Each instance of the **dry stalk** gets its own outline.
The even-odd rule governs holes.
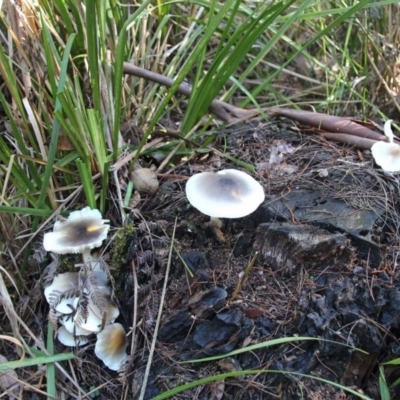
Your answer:
[[[243,275],[237,285],[231,297],[231,301],[233,301],[236,297],[241,288],[245,282],[254,265],[259,253],[257,252],[255,252]]]

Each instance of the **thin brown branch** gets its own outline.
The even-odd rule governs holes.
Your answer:
[[[373,140],[379,141],[386,140],[385,136],[382,134],[372,130],[348,118],[333,116],[325,114],[301,110],[276,108],[269,110],[269,115],[280,115],[314,127],[326,131],[334,133],[342,133]],[[400,143],[400,141],[396,140],[396,141]]]
[[[357,147],[357,148],[367,150],[371,149],[372,145],[379,141],[373,139],[363,138],[353,135],[343,133],[321,132],[319,134],[327,139]]]
[[[370,149],[372,145],[378,141],[386,140],[385,136],[378,132],[372,130],[348,118],[333,116],[325,114],[293,109],[288,109],[275,108],[264,111],[273,116],[276,115],[283,116],[314,127],[324,131],[319,133],[328,139],[354,146],[361,149]],[[230,124],[238,122],[240,120],[252,118],[260,114],[256,108],[248,110],[240,108],[219,100],[214,100],[210,106],[210,112],[213,112],[220,119]],[[123,66],[124,73],[143,78],[167,87],[172,87],[174,80],[170,78],[125,62]],[[185,96],[190,96],[192,89],[190,85],[183,83],[178,87],[176,92]],[[395,139],[396,142],[400,144],[400,139]]]
[[[258,114],[258,110],[246,110],[229,104],[219,100],[213,100],[210,106],[210,111],[222,120],[228,123],[233,123],[240,119],[250,118]],[[170,88],[174,83],[173,79],[154,72],[136,66],[130,63],[125,62],[123,65],[123,69],[124,73],[136,76],[159,84]],[[189,97],[193,87],[183,82],[178,88],[176,92],[185,96]]]

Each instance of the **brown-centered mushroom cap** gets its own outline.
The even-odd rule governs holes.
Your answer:
[[[127,357],[126,351],[127,345],[127,339],[125,331],[121,324],[117,323],[113,323],[105,326],[105,328],[97,335],[97,339],[95,347],[95,353],[97,357],[103,361],[106,366],[112,370],[118,370],[121,368],[122,364]]]
[[[58,221],[54,224],[53,231],[45,234],[43,244],[46,250],[57,254],[78,253],[83,253],[100,246],[107,236],[110,226],[105,223],[109,221],[102,219],[101,213],[97,210],[93,210],[88,207],[86,207],[81,210],[72,212],[66,221]]]

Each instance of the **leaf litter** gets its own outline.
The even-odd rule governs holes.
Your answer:
[[[259,181],[265,187],[266,199],[256,212],[247,217],[223,221],[222,231],[226,240],[222,243],[208,223],[208,218],[189,205],[185,197],[183,176],[190,177],[195,171],[239,168],[233,162],[214,153],[202,154],[172,171],[181,178],[174,180],[173,173],[162,179],[157,194],[142,197],[136,208],[132,210],[119,238],[111,239],[110,263],[121,314],[118,321],[130,330],[130,355],[119,374],[106,370],[93,355],[94,341],[76,351],[77,380],[82,387],[101,387],[99,397],[109,399],[136,398],[140,392],[160,301],[173,226],[178,216],[171,268],[161,322],[145,397],[149,399],[181,384],[218,373],[260,368],[308,374],[342,383],[374,398],[378,398],[378,364],[400,356],[399,344],[400,284],[397,263],[400,242],[398,208],[399,178],[395,175],[386,175],[374,165],[369,151],[364,151],[362,161],[353,149],[327,141],[320,135],[304,134],[300,126],[286,119],[275,118],[270,123],[248,122],[220,129],[216,139],[232,156],[257,167]],[[317,381],[292,375],[270,374],[230,378],[219,385],[204,385],[175,396],[181,399],[204,398],[240,399],[269,398],[297,399],[344,398],[342,390]],[[365,350],[368,355],[331,342],[301,342],[260,349],[231,357],[224,363],[187,364],[182,361],[223,354],[244,346],[295,335],[315,337],[339,342]],[[260,254],[234,300],[230,299],[255,252]],[[46,323],[43,303],[35,306],[39,313],[43,331]],[[387,369],[389,383],[398,378],[398,370]],[[74,394],[77,390],[66,381],[63,389]],[[115,227],[120,227],[119,219],[109,215]],[[37,324],[37,319],[28,319],[30,325]],[[64,347],[57,343],[56,351],[63,351]]]
[[[397,342],[400,304],[397,300],[400,286],[397,269],[397,248],[399,244],[397,195],[399,182],[395,175],[388,177],[374,166],[370,153],[365,150],[362,161],[353,149],[332,143],[319,136],[302,134],[301,129],[286,120],[276,119],[269,124],[243,123],[218,131],[219,140],[227,145],[228,153],[245,162],[259,167],[259,179],[265,188],[267,197],[262,206],[248,217],[223,221],[222,231],[229,240],[221,242],[207,223],[207,217],[190,207],[184,197],[182,181],[168,180],[162,183],[158,195],[140,204],[141,217],[157,224],[151,234],[159,238],[164,231],[170,234],[174,218],[178,217],[174,255],[158,343],[145,398],[151,398],[183,383],[226,371],[226,367],[213,361],[202,365],[179,362],[224,353],[240,347],[276,338],[296,335],[323,338],[366,350],[370,354],[363,354],[340,345],[326,342],[298,343],[244,353],[234,357],[233,370],[257,369],[261,368],[308,374],[343,383],[373,398],[378,396],[377,363],[399,356],[400,350]],[[224,382],[222,398],[249,399],[258,398],[319,399],[323,396],[334,399],[344,398],[344,391],[323,383],[290,375],[266,374],[254,377],[232,378]],[[207,164],[208,159],[202,155],[175,169],[174,174],[190,176],[194,171],[215,170]],[[146,358],[140,345],[125,373],[133,376],[138,388]],[[229,300],[255,251],[261,253],[235,301]],[[185,392],[175,398],[190,399],[195,397],[212,398],[213,386],[206,385]],[[238,168],[233,163],[221,157],[219,168]],[[146,292],[151,299],[160,288],[159,283]],[[162,265],[153,261],[152,267],[162,274]],[[146,249],[150,242],[139,238],[138,243]],[[284,165],[294,166],[293,170],[273,169]],[[186,266],[194,274],[191,278],[186,272]],[[215,153],[209,156],[215,163]]]

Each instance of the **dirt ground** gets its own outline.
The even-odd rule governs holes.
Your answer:
[[[146,197],[131,211],[124,227],[112,212],[105,216],[116,230],[106,248],[121,312],[119,319],[129,333],[129,350],[131,355],[120,374],[107,370],[93,354],[94,341],[77,350],[73,367],[78,383],[88,390],[100,387],[93,395],[100,399],[137,399],[142,385],[161,300],[172,236],[175,228],[174,246],[161,322],[146,391],[145,399],[150,399],[171,388],[209,376],[232,371],[263,369],[272,372],[246,375],[196,387],[172,397],[176,399],[285,399],[340,400],[356,398],[339,388],[301,374],[340,383],[373,399],[379,399],[378,364],[400,356],[399,336],[400,284],[397,262],[400,242],[399,227],[398,176],[386,175],[375,166],[369,151],[360,152],[327,141],[321,137],[305,134],[301,127],[285,119],[276,119],[268,123],[245,123],[218,130],[215,153],[199,155],[161,176],[160,189],[155,195]],[[186,199],[184,188],[187,177],[201,171],[217,171],[228,168],[243,169],[224,154],[255,166],[257,173],[253,175],[265,187],[266,199],[256,212],[247,217],[223,221],[220,232],[210,223],[210,219],[191,206]],[[285,337],[305,337],[325,340],[301,340],[262,348],[215,361],[199,363],[183,362],[227,353],[236,349]],[[45,333],[47,306],[40,298],[25,321],[40,337],[40,325]],[[388,383],[395,381],[400,375],[397,367],[385,367]],[[241,278],[250,264],[248,279]],[[62,345],[57,344],[57,351],[67,351]],[[400,393],[393,392],[393,398],[400,398]]]
[[[374,399],[379,399],[378,364],[400,356],[398,340],[400,301],[400,285],[397,261],[399,244],[398,221],[398,177],[386,175],[375,166],[368,151],[360,152],[331,143],[319,137],[302,134],[301,128],[286,120],[277,119],[268,124],[245,123],[218,131],[217,149],[256,167],[258,179],[266,191],[266,200],[254,214],[240,219],[222,221],[221,236],[210,223],[209,218],[190,206],[184,195],[185,180],[180,178],[202,171],[216,171],[226,168],[243,169],[219,153],[198,156],[172,171],[177,177],[164,180],[158,194],[143,200],[131,216],[138,229],[129,236],[124,252],[129,254],[116,279],[126,325],[132,327],[132,311],[137,301],[137,325],[132,358],[126,368],[123,380],[135,399],[140,390],[159,305],[171,237],[176,220],[174,248],[160,331],[146,393],[148,399],[176,386],[218,373],[252,369],[268,369],[276,372],[227,379],[218,384],[203,385],[175,396],[176,399],[352,399],[352,395],[323,382],[281,372],[286,371],[309,375],[340,383]],[[300,341],[247,352],[224,360],[195,364],[181,362],[225,353],[249,345],[292,336],[320,338],[326,341]],[[232,298],[244,272],[257,252],[258,257],[238,293]],[[399,376],[398,368],[385,368],[390,383]],[[139,290],[135,296],[132,281],[132,265],[136,272]],[[193,278],[188,275],[182,260],[193,273]],[[368,353],[355,351],[354,346]]]

